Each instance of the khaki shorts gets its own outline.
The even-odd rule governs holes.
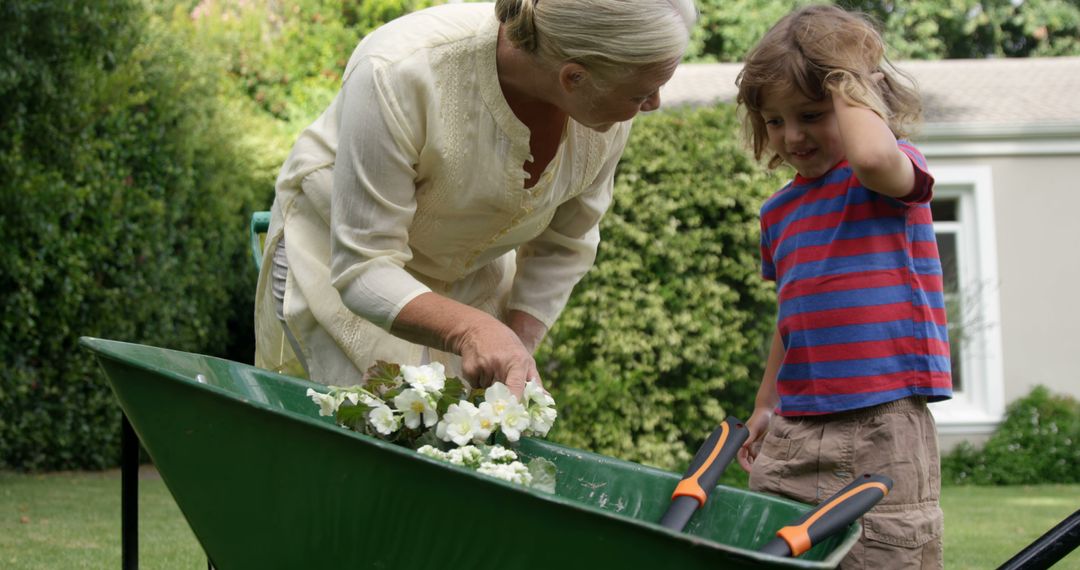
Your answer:
[[[940,468],[936,426],[923,398],[912,397],[864,409],[821,416],[789,418],[774,416],[751,471],[749,485],[752,490],[780,495],[805,503],[816,504],[834,494],[863,473],[883,474],[891,478],[895,483],[888,495],[862,519],[863,531],[859,541],[840,564],[841,569],[943,569],[942,548],[943,514],[940,508]]]

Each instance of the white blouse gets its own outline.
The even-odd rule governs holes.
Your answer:
[[[516,118],[503,96],[496,70],[497,21],[492,4],[449,4],[415,12],[381,27],[361,41],[346,67],[342,89],[328,109],[301,134],[279,175],[267,248],[284,232],[291,276],[286,295],[286,320],[301,329],[353,327],[342,321],[340,306],[387,331],[401,308],[418,295],[431,290],[496,314],[512,309],[524,311],[551,327],[574,286],[592,265],[599,240],[598,221],[611,203],[614,170],[630,133],[629,121],[600,134],[568,119],[559,148],[534,187],[526,189],[524,163],[530,160],[530,130]],[[321,358],[316,337],[336,337],[336,344],[371,340],[342,338],[339,330],[309,335],[297,334],[309,362]],[[363,347],[342,347],[361,371],[375,359],[389,360],[403,355],[372,354]],[[273,317],[257,309],[256,321]],[[261,275],[258,296],[268,290]]]

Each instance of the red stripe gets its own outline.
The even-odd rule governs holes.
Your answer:
[[[844,179],[836,183],[826,185],[813,190],[813,199],[808,198],[808,192],[797,198],[790,200],[786,203],[764,213],[761,219],[771,227],[784,219],[794,211],[806,205],[817,201],[833,199],[846,193],[850,187],[849,182],[853,181],[854,177]],[[780,198],[779,194],[774,198]]]
[[[912,243],[912,257],[917,258],[939,258],[939,254],[936,241],[916,241]]]
[[[853,222],[881,217],[870,202],[844,208],[838,211],[794,220],[785,227],[776,242],[778,244],[800,233],[811,231],[817,231],[835,228],[842,222]],[[769,227],[774,227],[776,223],[770,223]]]
[[[884,358],[921,352],[920,347],[924,342],[911,337],[878,341],[868,341],[795,348],[788,349],[784,358],[784,363],[799,364],[877,358]],[[925,354],[945,356],[950,356],[949,344],[935,339],[927,339],[925,347]]]
[[[913,308],[910,303],[894,303],[882,305],[814,311],[793,315],[782,320],[779,324],[780,332],[832,327],[894,321],[912,318]],[[812,322],[812,326],[793,327],[792,323],[806,324]]]
[[[914,286],[918,289],[928,292],[940,293],[943,292],[943,279],[941,275],[937,274],[914,274],[913,276]]]
[[[943,326],[947,325],[947,313],[945,308],[935,308],[923,306],[916,313],[912,319],[916,322],[931,322],[937,325]]]
[[[907,221],[908,225],[932,225],[933,222],[932,215],[930,208],[916,206],[910,209],[908,214]]]
[[[807,381],[779,381],[777,385],[778,393],[783,396],[832,395],[883,392],[909,387],[936,388],[951,388],[951,375],[947,372],[912,372],[908,371],[885,375],[842,378],[818,379]]]

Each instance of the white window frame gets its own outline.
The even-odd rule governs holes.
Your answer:
[[[992,433],[1003,418],[1005,405],[1002,355],[1001,322],[992,177],[991,166],[931,166],[931,172],[935,179],[935,198],[953,198],[957,200],[957,222],[935,222],[935,234],[938,228],[956,230],[958,274],[961,289],[969,295],[966,299],[974,304],[978,325],[963,347],[961,367],[964,371],[964,390],[955,394],[953,399],[930,405],[940,433],[966,435]]]

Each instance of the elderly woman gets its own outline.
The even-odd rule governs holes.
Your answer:
[[[341,90],[327,110],[301,134],[279,175],[266,247],[267,255],[256,293],[257,366],[306,375],[321,383],[347,385],[362,382],[364,371],[378,360],[412,364],[436,361],[477,386],[503,381],[518,395],[527,380],[540,380],[532,354],[562,309],[576,283],[592,265],[599,240],[598,223],[611,202],[614,172],[636,114],[660,107],[658,89],[668,81],[685,50],[696,13],[691,0],[499,0],[494,4],[449,4],[415,12],[382,26],[359,43],[346,68]]]

